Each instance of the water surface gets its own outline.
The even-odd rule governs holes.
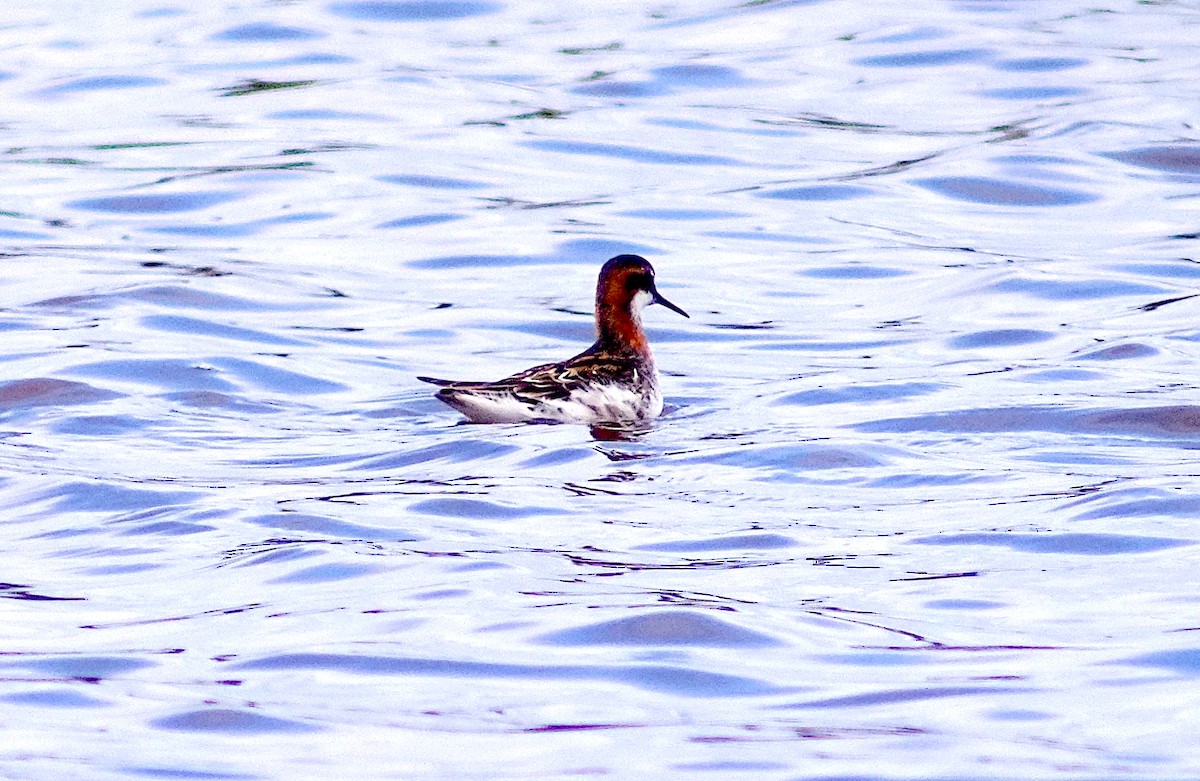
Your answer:
[[[9,3],[2,26],[6,199],[0,207],[0,496],[4,500],[1,776],[23,778],[1190,778],[1200,774],[1197,616],[1198,324],[1200,145],[1194,132],[1195,8],[1168,2],[1071,9],[1055,3],[705,3],[675,6],[485,2],[308,2],[194,7],[133,1],[114,5]],[[664,294],[693,315],[646,311],[669,411],[651,430],[622,439],[576,426],[463,426],[415,375],[488,379],[575,353],[591,340],[590,299],[600,263],[624,251],[650,258]]]

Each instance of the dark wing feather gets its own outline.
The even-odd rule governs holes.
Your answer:
[[[480,391],[499,394],[510,394],[533,405],[541,401],[568,398],[573,391],[595,384],[615,382],[631,382],[636,379],[637,362],[625,356],[613,354],[594,345],[588,350],[565,361],[536,366],[495,382],[454,381],[420,376],[417,379],[447,388],[437,395],[447,401],[456,391]]]
[[[575,390],[600,382],[627,381],[636,375],[636,363],[625,358],[594,347],[563,362],[539,365],[495,382],[455,381],[421,376],[416,379],[453,390],[476,391],[487,391],[497,393],[511,393],[519,398],[535,403],[539,401],[566,398]]]
[[[448,387],[457,386],[470,383],[461,383],[456,381],[422,376],[417,376],[416,379],[431,384]]]

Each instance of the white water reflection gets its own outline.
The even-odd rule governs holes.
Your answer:
[[[8,628],[0,696],[8,712],[0,775],[37,778],[559,777],[569,775],[814,777],[1185,778],[1200,772],[1193,720],[1196,468],[1200,429],[1195,372],[1198,149],[1194,134],[1195,10],[1167,2],[1074,12],[1052,3],[856,4],[834,0],[680,6],[471,2],[306,2],[238,7],[11,3],[3,13],[6,201],[0,208],[4,302],[0,312],[0,486],[7,513],[0,595]],[[462,426],[414,376],[498,376],[587,346],[596,269],[624,251],[649,256],[664,294],[694,315],[687,323],[647,317],[670,413],[644,434],[613,436],[576,426]]]

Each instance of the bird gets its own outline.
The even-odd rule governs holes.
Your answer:
[[[655,270],[644,257],[624,253],[608,260],[600,269],[595,296],[596,341],[583,352],[563,361],[535,366],[495,382],[455,381],[422,376],[416,379],[442,387],[435,396],[474,423],[552,422],[589,424],[593,426],[643,424],[661,415],[663,404],[658,374],[641,321],[642,310],[656,303],[690,319],[689,314],[660,294],[655,286]]]

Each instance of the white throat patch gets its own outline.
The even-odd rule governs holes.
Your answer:
[[[653,302],[653,297],[650,292],[643,290],[638,290],[632,298],[630,308],[632,313],[635,317],[639,316],[643,309]]]

